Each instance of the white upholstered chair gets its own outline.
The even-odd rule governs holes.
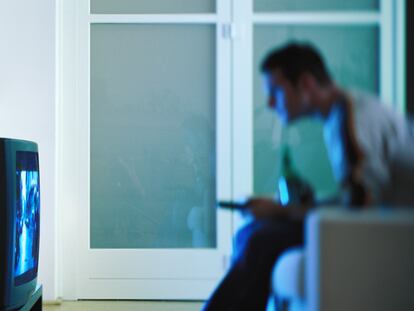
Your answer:
[[[349,210],[337,208],[326,208],[311,212],[306,219],[305,244],[303,249],[291,249],[281,256],[275,266],[272,279],[273,292],[278,296],[279,300],[287,302],[287,310],[327,311],[414,310],[414,209],[383,209]]]

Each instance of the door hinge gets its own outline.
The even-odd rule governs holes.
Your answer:
[[[236,26],[235,23],[226,23],[222,25],[222,32],[223,38],[228,39],[235,39],[237,36]]]

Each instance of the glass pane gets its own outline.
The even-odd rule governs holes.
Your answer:
[[[282,135],[281,126],[276,116],[267,109],[263,88],[263,82],[259,69],[261,61],[270,50],[287,42],[293,40],[309,42],[318,47],[324,56],[333,78],[338,84],[347,88],[356,88],[378,94],[379,90],[379,32],[376,26],[307,26],[256,26],[254,30],[254,173],[254,191],[258,194],[273,194],[276,189],[277,179],[280,173],[280,158]],[[337,190],[325,149],[322,131],[322,123],[310,120],[303,120],[287,128],[284,134],[292,152],[293,163],[301,174],[312,184],[318,197],[324,197],[334,194]]]
[[[91,26],[91,235],[91,248],[211,248],[216,247],[215,176],[215,26],[155,25],[121,25],[102,24]]]
[[[369,10],[379,10],[379,0],[349,0],[343,1],[321,0],[254,0],[254,11],[257,12],[286,11],[324,11],[333,10],[346,11]]]
[[[91,0],[90,5],[92,14],[145,14],[190,13],[211,13],[215,12],[215,0],[155,0]]]

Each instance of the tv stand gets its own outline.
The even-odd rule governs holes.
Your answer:
[[[42,311],[42,285],[37,285],[37,286],[35,290],[29,298],[29,299],[24,306],[17,310],[20,311]]]

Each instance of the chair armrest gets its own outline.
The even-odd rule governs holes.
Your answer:
[[[358,211],[354,210],[328,209],[317,210],[308,215],[306,223],[306,234],[305,295],[309,311],[342,310],[364,311],[369,310],[414,310],[414,282],[412,277],[414,273],[414,211],[410,210],[373,209]]]

